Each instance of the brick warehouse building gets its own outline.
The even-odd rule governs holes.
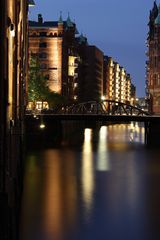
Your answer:
[[[147,48],[148,46],[147,56],[148,58],[146,62],[146,92],[148,96],[149,101],[149,105],[150,111],[154,114],[160,114],[160,6],[158,7],[156,3],[156,1],[154,1],[154,5],[151,11],[150,12],[149,22],[148,27],[149,25],[149,30],[147,40]]]
[[[17,229],[18,223],[18,212],[19,208],[21,187],[22,181],[21,177],[22,171],[22,150],[23,116],[25,104],[25,90],[27,75],[28,55],[27,50],[28,46],[27,35],[27,29],[28,1],[24,0],[23,1],[15,0],[1,0],[0,3],[0,67],[0,223],[0,239],[10,240],[13,239],[18,239],[18,233]]]
[[[59,93],[66,97],[66,99],[72,101],[77,99],[76,87],[78,83],[77,80],[78,76],[76,71],[78,64],[78,57],[76,47],[76,40],[75,36],[77,33],[76,25],[71,20],[69,16],[66,21],[62,21],[62,16],[60,16],[58,21],[43,21],[42,15],[40,13],[38,16],[38,21],[29,21],[29,55],[33,54],[37,56],[39,60],[40,65],[40,69],[42,73],[45,77],[49,87],[53,91]]]
[[[131,77],[118,63],[114,62],[112,58],[105,57],[102,51],[98,47],[88,45],[87,38],[82,35],[84,34],[79,35],[75,24],[71,20],[69,16],[66,21],[63,21],[61,14],[58,21],[43,21],[42,15],[38,14],[38,21],[29,21],[29,55],[33,55],[37,56],[40,64],[40,70],[45,77],[48,85],[51,90],[65,96],[69,103],[86,101],[91,100],[99,100],[103,98],[113,100],[121,101],[126,103],[130,101],[130,97]]]

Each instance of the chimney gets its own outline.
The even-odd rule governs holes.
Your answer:
[[[42,24],[43,23],[43,19],[42,14],[38,14],[38,23]]]

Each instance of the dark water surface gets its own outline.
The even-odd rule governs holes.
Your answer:
[[[22,201],[21,226],[20,240],[122,240],[156,240],[160,239],[160,150],[155,150],[147,149],[144,144],[144,128],[132,123],[127,125],[123,124],[119,125],[102,126],[100,129],[93,129],[87,128],[74,131],[68,127],[63,133],[63,137],[59,146],[44,149],[40,147],[38,150],[30,149],[27,153],[26,157],[24,181],[24,189]]]

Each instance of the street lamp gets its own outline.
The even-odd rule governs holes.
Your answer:
[[[105,100],[106,99],[104,95],[102,95],[101,98],[101,100]]]

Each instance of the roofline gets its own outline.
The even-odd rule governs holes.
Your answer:
[[[29,26],[29,28],[33,28],[36,29],[34,28],[39,29],[50,29],[59,28],[55,26],[56,27],[48,26]]]

